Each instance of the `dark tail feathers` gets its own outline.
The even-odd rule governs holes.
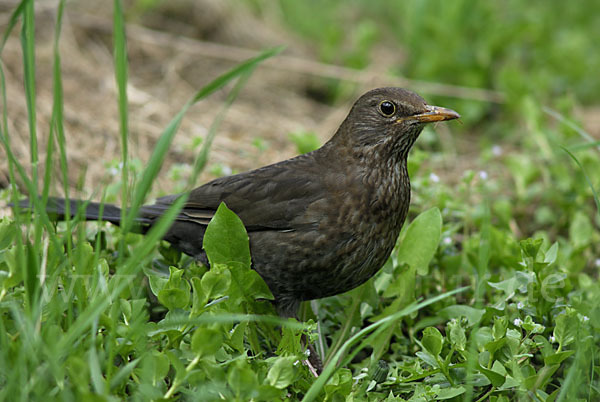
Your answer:
[[[102,208],[100,203],[84,201],[85,200],[69,200],[69,213],[71,217],[77,216],[82,209],[82,216],[87,220],[103,220],[114,224],[119,225],[121,220],[121,208],[111,204],[103,204]],[[62,198],[49,197],[46,207],[47,213],[52,217],[58,220],[64,220],[66,216],[66,200]],[[32,204],[30,199],[24,199],[19,202],[19,207],[24,210],[32,210]]]

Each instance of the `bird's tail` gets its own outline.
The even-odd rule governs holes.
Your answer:
[[[103,204],[81,200],[69,200],[69,214],[71,218],[80,216],[85,220],[91,221],[98,220],[106,221],[120,226],[121,218],[121,208],[115,205],[109,204]],[[50,197],[47,202],[46,207],[46,211],[53,219],[64,220],[67,215],[67,200],[60,198]],[[32,203],[30,199],[24,199],[19,202],[19,208],[26,211],[33,209]]]

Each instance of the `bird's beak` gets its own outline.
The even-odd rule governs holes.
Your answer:
[[[446,108],[434,106],[426,105],[426,112],[402,118],[397,120],[397,122],[406,121],[415,121],[421,123],[427,123],[450,120],[460,118],[459,114],[453,110]]]

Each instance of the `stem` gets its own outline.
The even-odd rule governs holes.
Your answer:
[[[484,394],[481,398],[480,398],[475,402],[481,402],[487,399],[488,396],[494,391],[495,391],[495,387],[493,385],[488,392]]]
[[[437,357],[436,355],[436,360],[438,364],[440,367],[440,369],[444,375],[448,380],[449,381],[451,386],[454,387],[455,384],[454,383],[449,374],[449,372],[448,368],[445,363],[446,362],[442,362],[438,355]]]
[[[191,363],[187,366],[185,371],[185,375],[179,380],[176,377],[173,383],[166,393],[165,394],[163,398],[166,399],[172,397],[176,389],[183,381],[187,376],[192,369],[197,365],[200,360],[200,355],[197,355]]]

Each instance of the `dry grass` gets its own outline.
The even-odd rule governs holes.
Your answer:
[[[141,18],[132,17],[128,28],[130,129],[131,157],[146,161],[158,137],[168,122],[195,91],[243,59],[251,57],[262,49],[283,44],[288,46],[285,54],[260,66],[229,111],[214,142],[209,164],[221,164],[235,171],[243,171],[293,156],[297,151],[286,135],[298,129],[316,131],[323,142],[329,138],[344,117],[353,98],[365,90],[378,86],[399,85],[428,92],[501,102],[501,96],[493,92],[429,83],[416,82],[390,77],[385,72],[398,61],[389,52],[377,51],[377,62],[367,70],[357,71],[315,62],[308,46],[279,27],[275,21],[258,21],[247,11],[228,2],[205,0],[197,2],[164,2],[160,9]],[[106,165],[120,158],[116,88],[113,69],[111,8],[97,2],[69,3],[63,25],[61,48],[70,188],[77,194],[90,196],[112,179]],[[56,6],[50,2],[37,6],[37,115],[40,149],[44,150],[52,107],[52,41]],[[15,35],[7,44],[2,56],[6,70],[10,135],[14,151],[26,167],[29,157],[27,113],[22,82],[22,59],[19,40]],[[195,155],[191,145],[196,137],[204,137],[227,94],[222,91],[194,107],[184,120],[163,169],[167,171],[173,163],[191,163]],[[442,174],[457,178],[464,169],[476,169],[478,150],[469,138],[453,138],[443,126],[438,131],[445,152],[444,161],[437,161]],[[342,104],[331,107],[307,96],[308,89],[321,86],[331,77],[340,77],[354,84],[354,92]],[[155,185],[154,191],[158,194],[173,192],[171,179],[164,173]],[[6,159],[0,149],[0,188],[8,184]],[[7,2],[0,20],[7,22],[15,3]],[[62,193],[58,166],[53,194]],[[257,137],[269,145],[264,151],[252,144]],[[208,170],[199,179],[203,182],[213,177]]]
[[[120,157],[117,108],[110,35],[111,21],[109,14],[91,16],[93,11],[78,3],[76,9],[68,9],[63,27],[61,47],[65,108],[65,125],[68,147],[70,184],[74,191],[84,174],[85,178],[82,187],[92,192],[108,179],[106,164]],[[287,138],[287,132],[299,129],[314,130],[323,134],[324,141],[344,116],[302,95],[307,76],[260,67],[226,116],[212,149],[210,163],[220,163],[239,171],[287,158],[295,154],[295,148]],[[194,54],[194,46],[180,46],[172,42],[156,41],[152,32],[132,27],[128,40],[130,63],[129,77],[130,131],[132,157],[147,160],[158,136],[169,121],[185,102],[197,89],[234,65],[236,61]],[[8,43],[2,55],[6,73],[9,119],[9,132],[13,148],[22,163],[27,164],[29,152],[26,102],[22,85],[22,59],[19,41],[16,35]],[[38,8],[36,41],[37,45],[37,114],[40,149],[45,147],[52,107],[52,38],[54,26],[54,12],[52,7]],[[192,163],[194,156],[190,145],[195,137],[204,137],[227,93],[222,92],[196,106],[186,117],[178,133],[164,169],[173,163]],[[7,165],[5,156],[0,154],[0,183],[6,185]],[[252,145],[253,138],[262,138],[269,146],[264,152]],[[163,176],[156,188],[160,192],[169,190],[169,180]],[[262,48],[288,42],[283,39],[273,39],[270,43],[265,42]],[[174,34],[168,34],[174,40],[189,43],[195,40],[180,38]],[[7,21],[10,10],[6,9],[1,20]],[[208,180],[211,176],[207,171],[200,180]],[[243,29],[241,25],[231,23],[235,28]]]

